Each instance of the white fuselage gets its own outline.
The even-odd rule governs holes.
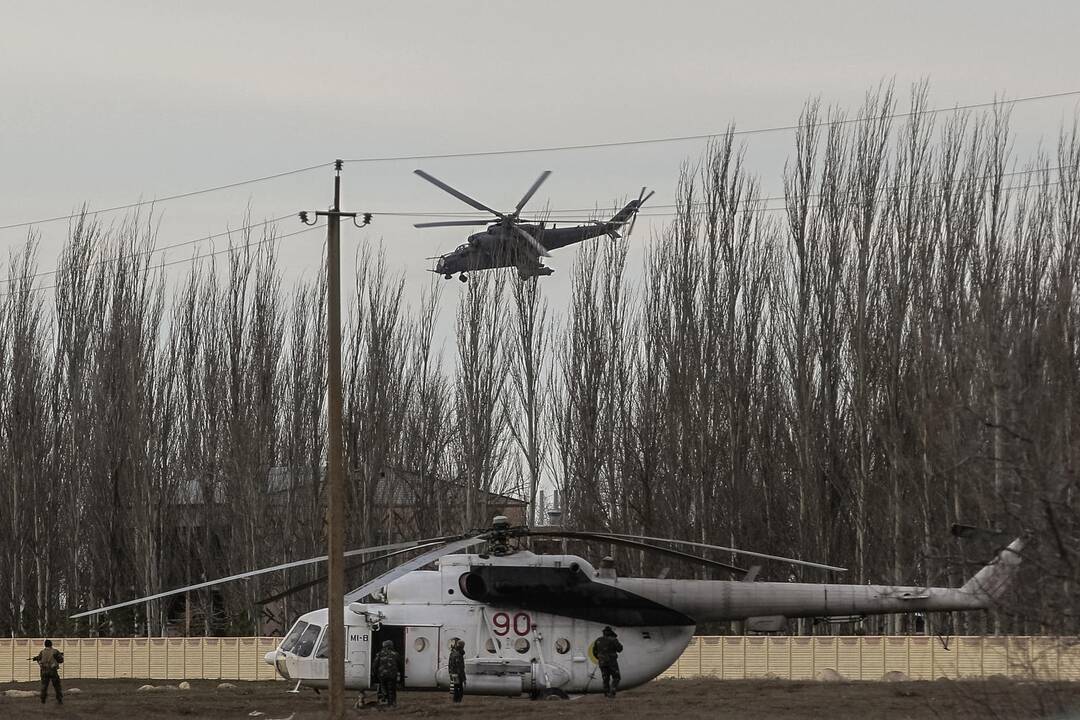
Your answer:
[[[419,689],[449,688],[448,651],[452,641],[465,642],[467,693],[536,696],[548,690],[571,694],[603,691],[592,645],[607,624],[615,630],[624,649],[619,658],[623,689],[650,681],[674,663],[691,639],[697,622],[745,619],[749,630],[779,630],[786,618],[930,611],[985,609],[1000,594],[1019,564],[1023,541],[1016,540],[961,588],[619,578],[611,570],[599,573],[581,557],[516,551],[503,555],[444,555],[437,570],[415,570],[386,585],[384,602],[354,602],[346,605],[346,687],[363,690],[373,686],[372,658],[384,641],[389,639],[403,658],[404,687]],[[279,647],[265,657],[284,676],[317,687],[327,686],[326,608],[303,615]]]
[[[478,602],[463,596],[459,580],[472,566],[489,565],[567,567],[575,562],[590,578],[596,573],[583,558],[518,552],[508,556],[449,555],[440,559],[438,571],[414,571],[386,586],[386,603],[353,603],[345,608],[346,638],[346,688],[363,690],[372,687],[371,660],[384,639],[391,639],[404,660],[404,687],[418,689],[449,689],[448,652],[452,638],[465,641],[468,694],[520,695],[552,688],[571,694],[602,691],[600,674],[591,648],[605,624],[548,613]],[[659,675],[677,659],[693,635],[694,625],[614,628],[624,648],[620,661],[623,689],[640,685]],[[321,609],[303,615],[282,644],[265,658],[284,676],[318,688],[327,686],[328,662],[325,658],[327,609]]]

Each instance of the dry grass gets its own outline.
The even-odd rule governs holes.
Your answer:
[[[350,711],[351,716],[474,717],[481,713],[505,720],[516,718],[589,718],[593,720],[678,717],[682,720],[729,718],[859,718],[1013,718],[1062,717],[1070,711],[1080,713],[1080,684],[1048,686],[998,680],[965,682],[837,683],[770,681],[665,680],[623,694],[613,701],[595,695],[568,701],[531,702],[525,699],[467,697],[462,706],[452,706],[447,693],[401,693],[397,710],[369,709]],[[324,717],[325,698],[307,689],[296,695],[288,694],[286,682],[242,683],[234,690],[217,690],[213,682],[195,682],[191,691],[135,692],[144,681],[73,681],[68,684],[84,691],[70,697],[61,709],[52,699],[44,706],[35,699],[0,698],[0,718],[18,718],[248,718],[253,711],[265,713],[257,718],[304,720]],[[0,689],[36,689],[33,684],[4,685]]]

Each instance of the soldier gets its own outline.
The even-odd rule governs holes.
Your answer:
[[[465,660],[464,655],[465,645],[462,640],[458,640],[451,644],[451,648],[449,656],[448,667],[452,692],[452,698],[454,703],[460,703],[463,697],[466,681]]]
[[[39,664],[41,681],[41,703],[45,703],[47,699],[48,687],[51,681],[57,702],[62,705],[63,696],[59,674],[59,665],[64,662],[63,653],[53,648],[51,640],[45,639],[44,648],[31,660]]]
[[[602,675],[605,696],[611,698],[615,697],[621,677],[618,662],[618,654],[624,650],[615,633],[610,626],[604,626],[602,636],[593,643],[593,650]]]
[[[396,706],[396,692],[398,679],[401,674],[399,653],[397,653],[391,640],[384,640],[382,648],[376,656],[374,665],[379,683],[379,699],[390,706]]]

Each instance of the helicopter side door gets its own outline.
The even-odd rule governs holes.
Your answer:
[[[439,626],[406,626],[404,640],[405,672],[405,688],[432,688],[437,687],[436,675],[439,659]]]
[[[371,628],[366,624],[350,625],[346,627],[346,653],[345,672],[346,686],[352,689],[366,689],[370,687],[371,638]]]

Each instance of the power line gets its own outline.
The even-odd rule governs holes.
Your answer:
[[[293,213],[288,215],[273,218],[249,225],[198,238],[128,254],[124,257],[138,257],[166,251],[180,247],[188,246],[225,237],[238,232],[243,232],[294,217]],[[82,266],[81,269],[88,269],[100,265],[118,261],[114,258],[95,261]],[[31,279],[57,274],[58,270],[43,271],[30,276]],[[11,283],[11,278],[0,278],[0,282]]]
[[[315,165],[234,182],[166,196],[150,200],[112,206],[92,211],[86,210],[66,215],[60,215],[36,220],[19,222],[0,226],[0,231],[27,227],[59,221],[77,219],[85,214],[93,215],[138,208],[148,205],[192,197],[200,195],[262,182],[307,172],[317,169],[331,166],[333,163],[322,163]]]
[[[293,237],[326,226],[321,224],[282,235],[272,236],[259,241],[231,247],[205,254],[159,264],[154,268],[161,268],[193,262],[201,259],[247,248],[257,247],[278,240]],[[138,253],[134,253],[128,257],[135,257],[224,236],[229,234],[255,228],[270,222],[276,222],[293,216],[288,215],[219,234]],[[1056,186],[1062,184],[1056,180],[1048,183],[1033,183],[1002,188],[1006,192],[1013,192],[1038,187]],[[434,213],[372,213],[376,215],[387,215],[405,217],[440,217]],[[786,205],[755,208],[750,212],[759,213],[787,211],[790,206]],[[670,212],[640,212],[638,217],[672,217],[678,214],[677,209]],[[96,261],[83,267],[89,267],[117,261],[114,259]],[[29,289],[33,292],[55,289],[57,285],[52,285]],[[58,271],[49,271],[29,276],[30,279],[54,274]],[[577,222],[571,219],[557,218],[552,222]],[[0,293],[0,299],[15,294],[14,290],[6,293]],[[812,210],[819,209],[822,205],[811,205],[808,209]],[[661,205],[654,208],[677,207],[673,205]],[[691,207],[701,207],[704,203],[695,203]],[[0,279],[4,282],[12,282],[12,279]],[[584,220],[580,222],[592,222],[592,220]],[[886,198],[876,202],[885,202]],[[15,277],[16,281],[24,279]]]
[[[700,140],[724,136],[725,132],[633,140],[555,146],[449,153],[404,155],[358,158],[345,161],[352,163],[364,163],[436,159],[464,158],[595,149]],[[181,199],[281,178],[331,166],[332,163],[325,162],[314,165],[157,198],[150,200],[111,206],[94,211],[89,214],[100,214],[137,208],[149,205]],[[889,115],[887,119],[899,119],[916,115],[943,112],[955,112],[1004,105],[1010,105],[1080,95],[1080,90],[1021,97],[1010,100],[1000,100],[919,111],[911,111]],[[0,231],[27,227],[78,218],[85,213],[80,212],[0,225]],[[796,124],[732,131],[731,135],[744,136],[794,130],[802,126]],[[815,126],[858,123],[867,120],[862,118],[815,122]]]
[[[1003,192],[1013,192],[1025,190],[1035,187],[1048,187],[1061,185],[1058,180],[1046,183],[1032,183],[1001,188]],[[780,206],[754,208],[748,211],[755,214],[760,214],[772,212],[782,212],[791,209],[790,205],[785,204]],[[677,210],[669,212],[645,212],[639,213],[639,217],[672,217],[679,214]],[[875,205],[887,203],[890,199],[886,197],[874,201]],[[808,210],[816,210],[821,208],[824,204],[808,205]],[[691,207],[698,208],[703,207],[705,203],[694,203]],[[806,197],[821,197],[812,194]],[[662,207],[672,207],[670,206],[658,206]]]
[[[448,153],[365,157],[345,160],[350,163],[364,163],[480,157],[598,149],[652,144],[681,142],[708,139],[725,136],[728,132],[715,132],[701,134],[569,145]],[[917,115],[952,112],[1037,101],[1080,95],[1080,90],[1022,97],[1010,100],[1000,100],[941,108],[890,114],[885,119],[900,119]],[[803,126],[796,124],[730,131],[735,137],[795,130]],[[843,125],[864,122],[871,118],[851,118],[815,123],[812,126]]]
[[[155,269],[193,262],[225,253],[229,253],[248,248],[258,247],[278,240],[282,240],[325,227],[325,224],[308,226],[303,229],[282,235],[276,235],[257,241],[231,247],[220,250],[183,259],[162,263],[152,266]],[[54,289],[59,286],[55,285],[29,288],[31,292],[45,291]],[[7,297],[19,291],[10,291],[6,293],[0,293],[0,298]],[[23,278],[15,278],[16,281]]]
[[[292,214],[269,218],[246,226],[134,253],[128,257],[139,257],[222,238],[237,232],[243,232],[291,218]],[[484,214],[475,211],[389,211],[373,213],[377,215],[406,218],[478,217]],[[681,207],[674,204],[650,204],[648,211],[640,213],[640,217],[672,217],[677,212],[654,212],[663,209],[674,210]],[[549,210],[550,215],[565,215],[575,213],[586,213],[607,211],[597,207],[591,208],[573,208]],[[1051,171],[1060,170],[1061,166],[1013,171],[1002,173],[1001,177],[1008,177],[1033,174],[1045,170]],[[763,203],[787,199],[782,194],[758,198]],[[103,259],[87,264],[84,269],[117,261],[116,259]],[[56,270],[38,272],[28,277],[32,279],[57,274]],[[787,209],[787,204],[772,208],[759,208],[758,212],[780,211]],[[552,220],[558,222],[573,222],[575,218],[553,217]],[[0,283],[11,283],[11,278],[0,278]],[[584,218],[580,222],[592,222],[592,219]],[[807,197],[821,197],[818,192]],[[704,206],[703,202],[693,206]]]
[[[478,211],[404,211],[382,212],[375,211],[373,215],[409,218],[484,218],[485,213]],[[544,210],[536,212],[541,216],[535,219],[536,222],[550,218],[559,222],[572,222],[575,218],[557,217],[573,213],[583,213],[610,212],[612,208],[593,207]],[[681,209],[684,204],[656,204],[650,203],[647,210],[638,214],[642,217],[659,216],[670,216],[677,213],[657,213],[652,211],[663,209]],[[1033,187],[1059,185],[1058,180],[1045,183],[1033,183],[1003,187],[1004,192],[1012,192]],[[999,177],[1008,177],[1033,174],[1047,170],[1060,170],[1061,166],[1001,173]],[[773,201],[786,201],[786,196],[776,195],[756,198],[756,202],[765,203]],[[759,212],[787,210],[789,206],[785,204],[769,208],[758,208]],[[690,207],[704,207],[709,204],[705,201],[692,202]],[[822,193],[810,193],[805,196],[811,198],[822,198]],[[580,222],[593,222],[596,218],[583,218]],[[978,176],[975,180],[991,179],[991,176]],[[889,197],[880,197],[877,202],[887,202]],[[884,188],[891,191],[892,186]],[[936,186],[942,183],[931,183]]]

